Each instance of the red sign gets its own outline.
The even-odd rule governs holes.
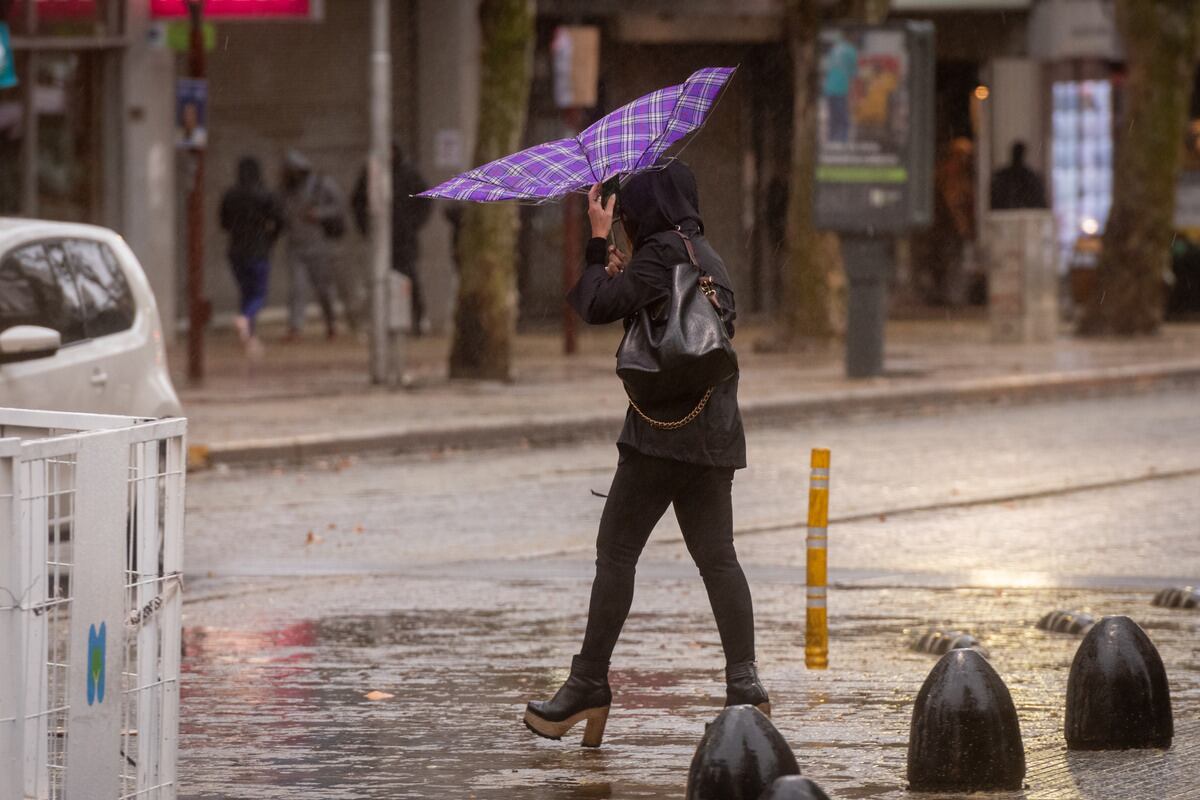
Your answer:
[[[97,5],[96,0],[37,0],[37,13],[40,20],[52,21],[57,20],[88,19],[95,19],[97,14]],[[9,16],[10,20],[24,20],[23,2],[18,0],[14,4]]]
[[[256,19],[285,18],[309,18],[312,14],[313,0],[203,0],[203,14],[206,19],[225,18]],[[164,19],[188,17],[188,3],[183,0],[150,0],[152,17]]]

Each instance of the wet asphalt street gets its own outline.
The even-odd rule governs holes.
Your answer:
[[[704,591],[668,514],[643,556],[634,608],[613,662],[614,709],[600,751],[533,738],[518,722],[524,700],[554,691],[577,647],[585,617],[594,530],[617,453],[610,444],[547,450],[509,451],[318,464],[303,468],[200,474],[189,479],[181,795],[190,798],[381,798],[402,797],[563,798],[681,797],[692,750],[723,699],[722,659]],[[907,650],[908,638],[932,625],[967,630],[981,638],[1016,701],[1027,751],[1027,798],[1200,797],[1200,612],[1153,608],[1148,602],[1158,587],[1200,582],[1200,399],[1185,391],[1152,396],[946,412],[910,418],[849,420],[820,426],[749,431],[750,467],[735,479],[736,542],[755,596],[761,673],[772,696],[776,724],[792,745],[802,769],[836,798],[902,798],[906,742],[913,698],[936,658]],[[1167,753],[1065,754],[1061,732],[1067,670],[1079,638],[1039,632],[1033,622],[1055,607],[1131,615],[1160,648],[1172,686],[1176,743]],[[809,448],[832,448],[830,549],[831,670],[812,673],[803,664],[804,521]],[[372,690],[394,696],[367,701]]]

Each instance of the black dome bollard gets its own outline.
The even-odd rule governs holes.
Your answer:
[[[1173,736],[1173,721],[1167,677],[1160,655],[1142,628],[1127,616],[1110,616],[1100,620],[1082,641],[1075,655],[1068,678],[1065,723],[1065,736],[1069,750],[1103,750],[1170,747]]]
[[[759,800],[830,800],[829,796],[819,786],[808,779],[795,775],[788,775],[776,779],[759,798]]]
[[[1015,708],[1007,687],[985,658],[968,648],[949,651],[940,659],[924,682],[914,705],[907,760],[907,777],[912,791],[974,792],[1021,789],[1026,767],[1020,730]]]
[[[1056,610],[1048,613],[1039,619],[1036,625],[1038,629],[1057,633],[1086,634],[1095,623],[1094,618],[1090,615],[1081,612]]]
[[[1156,594],[1152,601],[1153,605],[1162,607],[1192,609],[1200,607],[1200,591],[1190,586],[1164,589]]]
[[[790,747],[768,718],[750,704],[726,707],[708,727],[697,748],[689,770],[686,793],[687,800],[756,800],[770,784],[782,775],[798,775],[800,770]]]

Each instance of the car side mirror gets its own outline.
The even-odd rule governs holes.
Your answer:
[[[30,325],[17,325],[0,332],[0,364],[11,363],[47,357],[57,352],[61,346],[61,334],[57,331],[46,327]]]

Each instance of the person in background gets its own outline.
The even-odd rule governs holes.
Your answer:
[[[283,165],[283,205],[286,222],[286,240],[290,282],[289,291],[289,324],[288,341],[296,341],[303,330],[307,298],[307,290],[310,285],[316,295],[326,327],[327,338],[332,339],[336,336],[336,321],[333,301],[334,289],[334,243],[345,231],[343,196],[331,177],[315,173],[309,160],[295,149],[287,151]]]
[[[1026,144],[1020,140],[1012,143],[1010,164],[996,171],[992,176],[990,191],[990,209],[995,210],[1007,210],[1033,208],[1041,209],[1047,207],[1043,181],[1037,173],[1025,165]]]
[[[252,157],[242,157],[238,163],[236,183],[222,197],[219,214],[221,227],[229,235],[228,260],[240,294],[239,313],[235,320],[235,326],[240,340],[249,355],[257,358],[263,350],[256,332],[256,318],[265,303],[269,282],[270,267],[269,258],[271,248],[284,228],[284,215],[279,201],[263,183],[260,162]]]
[[[412,317],[412,335],[419,336],[425,323],[426,311],[418,267],[419,249],[418,233],[427,220],[431,211],[429,202],[414,196],[428,187],[414,165],[405,160],[403,150],[397,142],[392,143],[392,268],[409,279],[411,288]],[[365,167],[355,185],[351,202],[356,224],[364,238],[370,234],[370,215],[367,173]]]
[[[975,235],[975,183],[973,142],[965,137],[957,137],[948,144],[945,154],[937,164],[935,174],[934,218],[930,231],[930,250],[926,264],[925,299],[931,306],[959,306],[965,298],[966,278],[966,252]]]

